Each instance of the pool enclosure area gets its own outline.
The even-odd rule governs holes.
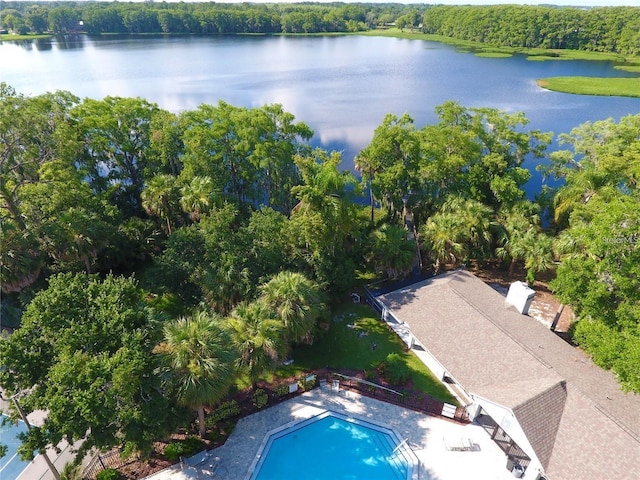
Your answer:
[[[324,411],[318,415],[277,428],[267,434],[247,476],[248,480],[266,480],[282,478],[289,478],[323,480],[357,479],[396,480],[411,480],[414,466],[417,460],[407,444],[391,428],[355,417],[332,411]]]

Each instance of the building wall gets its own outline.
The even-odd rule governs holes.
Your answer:
[[[536,480],[539,476],[539,472],[543,472],[544,470],[533,449],[513,412],[508,408],[477,395],[471,394],[473,402],[467,409],[471,419],[475,420],[480,413],[481,408],[487,413],[531,459],[531,461],[522,478]]]

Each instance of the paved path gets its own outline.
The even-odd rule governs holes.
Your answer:
[[[463,425],[362,396],[354,392],[324,392],[318,388],[240,420],[233,432],[223,446],[187,460],[182,468],[179,464],[150,476],[145,480],[202,480],[216,478],[228,480],[249,480],[257,455],[267,433],[284,425],[311,417],[326,410],[330,410],[383,424],[392,428],[400,438],[407,440],[423,467],[414,471],[413,480],[513,480],[514,476],[506,469],[506,457],[490,439],[487,433],[478,424]],[[321,460],[323,470],[331,464],[327,460],[310,457],[310,472],[315,468],[314,464]],[[446,449],[458,445],[467,445],[471,443],[476,451],[458,451]],[[218,475],[209,473],[217,468]]]

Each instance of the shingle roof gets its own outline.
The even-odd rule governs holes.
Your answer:
[[[613,374],[596,366],[578,349],[571,346],[548,330],[545,326],[507,306],[502,295],[468,272],[457,270],[378,297],[401,320],[407,323],[416,338],[447,370],[464,389],[512,409],[535,452],[551,478],[588,478],[594,470],[602,478],[635,478],[637,465],[640,458],[640,395],[622,393]],[[589,461],[587,466],[574,463],[577,452]],[[611,441],[594,441],[605,430]],[[598,435],[593,435],[592,431],[595,424],[599,425]]]

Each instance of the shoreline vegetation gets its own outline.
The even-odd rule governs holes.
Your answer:
[[[527,60],[534,61],[559,61],[564,60],[607,61],[616,63],[613,69],[639,74],[639,77],[550,77],[537,80],[537,85],[544,89],[565,93],[584,95],[640,97],[640,57],[626,57],[618,54],[577,50],[529,48],[500,47],[438,35],[426,34],[419,32],[407,32],[394,29],[359,32],[360,35],[379,36],[432,41],[455,46],[459,51],[473,53],[477,56],[485,58],[508,58],[517,54],[527,55]]]

